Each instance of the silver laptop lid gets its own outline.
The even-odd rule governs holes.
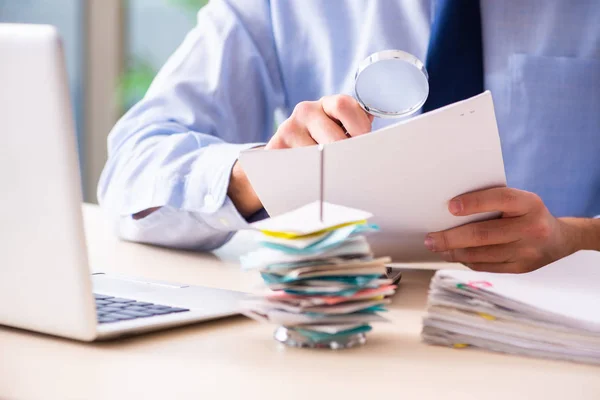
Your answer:
[[[0,202],[0,324],[82,340],[93,340],[96,335],[95,312],[88,267],[81,209],[82,201],[75,133],[70,101],[63,53],[59,36],[53,26],[0,24],[0,129],[2,136],[0,151],[0,182],[2,189]]]

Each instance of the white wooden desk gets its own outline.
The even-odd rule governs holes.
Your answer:
[[[0,399],[177,399],[181,398],[210,399],[230,398],[249,399],[427,399],[600,399],[600,368],[590,366],[493,354],[469,349],[459,350],[428,346],[421,343],[419,336],[431,271],[420,269],[408,269],[389,313],[393,323],[376,325],[365,347],[344,351],[312,351],[284,348],[271,339],[273,328],[239,317],[106,343],[86,344],[0,327]],[[258,274],[241,272],[236,260],[251,244],[241,235],[214,255],[187,253],[122,242],[113,237],[96,207],[84,207],[92,268],[154,279],[250,291],[260,282]]]

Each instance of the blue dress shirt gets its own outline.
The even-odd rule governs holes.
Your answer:
[[[123,117],[108,138],[109,158],[98,187],[99,201],[121,237],[130,240],[176,247],[209,250],[224,244],[234,231],[248,226],[227,196],[229,175],[240,151],[268,141],[274,132],[274,123],[288,117],[297,103],[334,94],[352,94],[355,68],[370,53],[386,49],[402,49],[425,61],[436,0],[299,0],[212,0],[199,13],[198,24],[160,72],[144,99]],[[485,88],[493,92],[509,186],[538,193],[555,216],[595,216],[600,212],[600,4],[597,0],[481,0]],[[145,218],[134,221],[132,214],[154,207],[162,207]],[[391,122],[376,120],[374,130]]]

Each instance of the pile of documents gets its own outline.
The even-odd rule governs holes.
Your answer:
[[[431,283],[428,305],[428,312],[424,320],[423,339],[429,343],[459,348],[476,347],[494,351],[530,356],[600,364],[600,252],[581,251],[533,272],[521,275],[485,273],[469,271],[438,271]]]
[[[244,313],[254,319],[275,324],[285,330],[287,344],[302,347],[318,347],[341,348],[364,342],[364,334],[372,329],[370,323],[387,320],[379,314],[391,300],[387,298],[395,293],[395,287],[390,279],[385,278],[387,258],[374,258],[365,235],[379,228],[366,222],[372,215],[362,211],[323,202],[321,213],[319,201],[289,212],[254,224],[259,236],[260,248],[242,257],[242,266],[246,269],[259,271],[269,290],[248,299],[244,304]]]

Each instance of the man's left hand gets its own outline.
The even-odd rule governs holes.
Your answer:
[[[471,223],[445,231],[428,234],[424,243],[430,250],[441,254],[444,260],[452,262],[460,262],[475,270],[494,272],[518,273],[532,271],[575,251],[570,225],[554,217],[537,194],[509,188],[496,188],[469,193],[456,197],[449,202],[449,211],[456,216],[465,216],[487,212],[502,212],[501,218],[487,221]]]

